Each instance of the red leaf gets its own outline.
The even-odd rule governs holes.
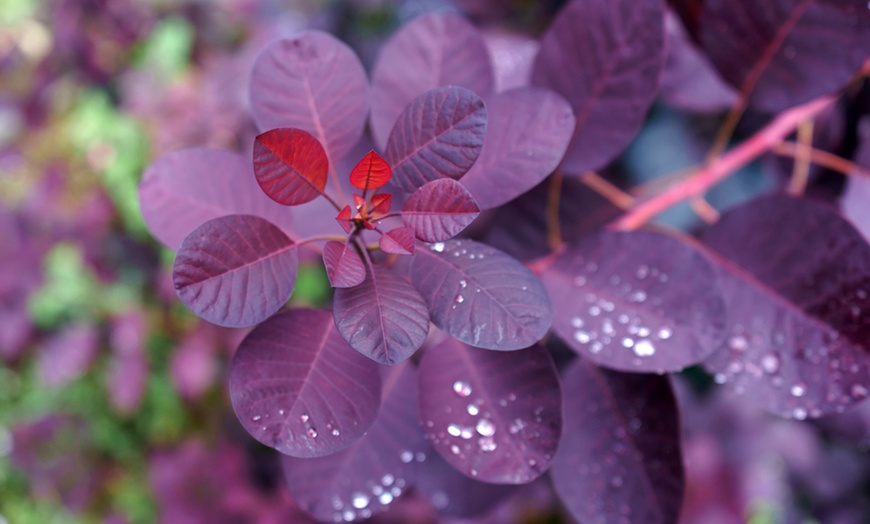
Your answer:
[[[349,205],[346,205],[339,213],[336,217],[336,220],[343,229],[349,234],[353,227],[353,222],[351,218],[351,209]]]
[[[336,241],[328,241],[325,245],[323,251],[323,260],[330,283],[333,287],[340,288],[354,287],[365,281],[366,269],[358,253],[347,243]]]
[[[278,128],[266,132],[256,137],[254,148],[254,171],[259,185],[270,198],[284,205],[299,205],[310,201],[322,194],[327,180],[328,160],[325,152],[319,141],[309,133],[300,129],[290,128]]]
[[[374,151],[370,151],[353,169],[350,174],[350,181],[353,186],[363,190],[376,189],[381,187],[387,183],[390,179],[392,174],[390,167],[384,159]]]
[[[412,229],[408,227],[399,227],[387,232],[381,236],[379,243],[380,249],[387,253],[402,255],[410,255],[414,253],[415,241],[414,233]]]
[[[378,195],[373,195],[371,199],[372,208],[371,213],[372,215],[381,214],[387,214],[391,208],[392,200],[392,194],[380,194]]]

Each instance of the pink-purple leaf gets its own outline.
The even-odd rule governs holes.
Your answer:
[[[661,0],[573,0],[563,8],[543,37],[540,51],[532,75],[532,84],[552,89],[570,102],[577,118],[576,131],[562,164],[563,169],[572,174],[579,174],[605,165],[624,149],[640,128],[648,110],[655,98],[664,58],[664,14]]]
[[[446,178],[428,182],[415,191],[408,199],[402,209],[402,220],[413,230],[415,237],[427,242],[434,242],[448,240],[464,230],[480,213],[480,209],[469,191],[462,184],[452,179]]]
[[[375,142],[379,147],[384,148],[397,120],[408,104],[418,96],[431,89],[451,85],[466,87],[482,98],[493,93],[494,83],[489,54],[482,37],[474,26],[461,17],[451,13],[433,13],[419,17],[403,26],[384,45],[372,71],[372,102],[371,127]]]
[[[395,365],[410,357],[425,342],[429,329],[429,319],[426,303],[415,288],[407,280],[385,268],[375,265],[374,270],[363,283],[355,287],[336,289],[333,313],[337,330],[354,349],[375,361],[387,365]]]
[[[433,89],[420,95],[411,102],[400,115],[390,135],[386,149],[386,158],[393,170],[392,185],[407,193],[412,192],[427,182],[443,178],[457,179],[466,173],[478,157],[482,148],[487,128],[487,112],[484,102],[477,95],[465,88],[453,86]]]
[[[345,288],[357,286],[365,280],[366,274],[365,266],[359,254],[350,243],[330,240],[324,246],[322,256],[327,275],[331,285],[337,288]]]
[[[228,327],[252,326],[266,319],[284,305],[292,293],[295,283],[298,259],[294,243],[286,234],[265,219],[250,215],[231,215],[210,220],[198,228],[185,239],[177,254],[173,270],[173,281],[179,297],[184,304],[199,316],[213,323]]]
[[[528,347],[544,337],[552,322],[553,312],[549,296],[541,281],[518,261],[489,246],[469,240],[454,240],[432,244],[426,249],[418,249],[412,260],[412,282],[426,301],[434,324],[454,337],[472,346],[498,350],[514,350]]]
[[[480,156],[466,175],[462,177],[461,183],[472,195],[482,209],[493,208],[510,201],[534,187],[550,174],[560,163],[571,140],[576,122],[571,106],[560,96],[546,89],[526,87],[497,94],[487,99],[488,130]]]
[[[308,458],[329,455],[347,447],[360,438],[375,420],[380,402],[381,381],[377,364],[355,352],[337,332],[330,312],[310,309],[292,309],[283,311],[259,325],[244,339],[232,360],[229,371],[229,387],[233,407],[241,423],[252,436],[262,443],[290,456]]]
[[[380,249],[387,253],[402,255],[412,255],[415,250],[415,242],[414,229],[404,226],[395,228],[382,235],[379,241],[379,245]]]
[[[550,472],[555,489],[572,516],[581,522],[618,522],[664,524],[677,522],[682,503],[685,481],[680,450],[680,429],[677,406],[668,378],[652,375],[624,374],[601,369],[580,358],[565,372],[563,379],[564,407],[564,434]]]
[[[350,151],[361,138],[369,108],[369,85],[365,71],[353,50],[335,37],[321,31],[307,30],[295,37],[274,42],[261,53],[254,64],[250,87],[251,111],[260,129],[285,128],[301,128],[311,133],[320,141],[333,165]]]
[[[677,371],[702,361],[721,347],[726,331],[726,309],[715,266],[689,244],[673,236],[649,231],[623,232],[602,231],[585,236],[557,257],[541,277],[555,306],[553,329],[575,352],[602,366],[627,371]]]
[[[37,353],[37,367],[42,384],[52,387],[61,387],[81,377],[90,367],[99,349],[99,333],[93,324],[81,322],[66,327],[46,339],[40,346]]]
[[[471,347],[450,337],[425,352],[419,370],[419,403],[426,436],[440,455],[459,471],[470,477],[486,482],[505,484],[526,484],[537,478],[549,468],[559,444],[562,422],[562,409],[560,381],[551,357],[544,347],[536,345],[520,351],[497,352]]]
[[[411,362],[389,369],[384,379],[381,408],[375,421],[363,437],[348,448],[328,456],[316,458],[282,457],[282,465],[287,488],[293,498],[307,513],[323,522],[342,521],[363,519],[389,509],[397,498],[414,486],[421,460],[426,460],[426,453],[429,449],[420,426],[420,419],[415,399],[417,395],[416,373]]]
[[[760,0],[752,2],[725,0],[708,0],[704,3],[700,23],[700,38],[713,64],[731,85],[749,94],[749,105],[762,110],[774,112],[838,91],[858,72],[870,53],[870,12],[863,0]]]
[[[143,216],[150,231],[159,241],[171,249],[177,250],[186,236],[208,220],[231,214],[250,214],[265,218],[286,232],[292,231],[290,216],[284,207],[267,197],[256,182],[251,163],[240,154],[220,149],[196,148],[173,152],[161,157],[148,167],[139,186],[139,200]]]
[[[253,154],[254,170],[257,181],[264,193],[277,202],[284,205],[300,205],[315,199],[323,193],[326,185],[329,161],[322,146],[315,137],[306,131],[294,128],[276,128],[258,135],[255,140]]]
[[[745,396],[746,400],[778,414],[799,419],[814,418],[844,409],[866,397],[870,374],[870,248],[858,231],[832,208],[812,201],[783,195],[771,195],[756,199],[723,214],[720,221],[705,232],[702,240],[722,256],[712,255],[719,265],[729,312],[729,328],[727,344],[704,364],[715,374],[716,381]]]

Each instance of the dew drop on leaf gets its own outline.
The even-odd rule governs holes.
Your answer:
[[[643,357],[651,356],[655,354],[655,346],[649,340],[643,339],[634,344],[633,349],[634,353],[638,356]]]
[[[456,381],[453,385],[453,390],[457,395],[461,397],[465,397],[469,396],[472,392],[471,386],[467,382],[461,381]]]

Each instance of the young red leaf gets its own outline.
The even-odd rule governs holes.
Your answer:
[[[379,246],[386,253],[402,255],[410,255],[414,253],[415,245],[415,238],[413,230],[408,227],[399,227],[389,231],[380,237]]]
[[[371,215],[383,215],[388,213],[391,207],[392,201],[392,195],[387,193],[388,194],[377,194],[372,196],[371,201],[372,206],[371,211]]]
[[[263,191],[275,201],[285,205],[299,205],[310,201],[322,194],[327,181],[328,159],[322,146],[316,138],[304,130],[292,128],[277,128],[256,136],[254,147],[254,169],[257,180]]]
[[[406,202],[402,211],[402,218],[420,240],[431,242],[443,241],[452,238],[463,230],[478,216],[480,209],[469,191],[458,182],[452,179],[441,179],[426,183],[411,195]]]
[[[333,287],[342,288],[357,286],[365,280],[366,272],[364,264],[356,250],[349,243],[336,241],[328,241],[323,247],[323,260],[330,283]]]
[[[350,206],[346,205],[339,213],[336,217],[336,220],[343,229],[349,234],[353,228],[352,210]]]
[[[386,184],[390,179],[392,173],[390,167],[384,159],[374,151],[370,151],[353,169],[350,174],[350,181],[353,186],[365,191],[379,188]]]
[[[199,316],[215,324],[230,327],[251,326],[265,320],[285,304],[294,289],[298,259],[294,242],[277,227],[264,219],[250,215],[232,215],[208,221],[193,232],[184,240],[177,254],[173,270],[173,281],[179,297],[184,304]]]

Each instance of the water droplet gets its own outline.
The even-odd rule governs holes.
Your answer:
[[[414,453],[408,450],[403,450],[400,454],[400,460],[404,463],[411,463],[414,458]]]
[[[463,279],[459,281],[459,284],[461,288],[466,288],[467,284],[467,281]]]
[[[476,416],[479,412],[479,408],[480,407],[475,404],[469,404],[466,409],[469,414],[473,416]]]
[[[460,436],[461,432],[461,428],[459,425],[455,424],[450,424],[447,428],[447,432],[452,436],[456,437]]]
[[[352,504],[355,508],[360,509],[367,507],[370,501],[369,497],[364,494],[359,492],[355,492],[352,496]]]
[[[745,351],[748,347],[748,341],[745,337],[741,335],[730,337],[729,342],[729,346],[732,350],[739,351]]]
[[[635,275],[637,279],[642,280],[646,278],[649,274],[650,270],[648,266],[644,265],[640,266]]]
[[[415,455],[415,460],[418,462],[424,462],[426,459],[426,454],[423,452],[417,452]]]
[[[450,446],[450,450],[452,454],[457,455],[460,453],[460,449],[459,446],[454,444]]]
[[[588,343],[591,339],[589,333],[582,331],[575,331],[573,336],[576,341],[580,343],[584,344]]]
[[[798,407],[793,410],[792,414],[794,418],[798,420],[802,420],[806,419],[807,415],[807,413],[805,409]]]
[[[515,434],[522,430],[526,425],[526,424],[522,419],[516,418],[508,429],[511,434]]]
[[[584,322],[582,318],[578,317],[574,317],[571,319],[571,323],[572,327],[577,328],[581,328],[584,326]]]
[[[803,383],[799,383],[792,386],[790,390],[791,395],[795,397],[799,397],[803,396],[806,392],[806,387]]]
[[[597,306],[591,306],[589,309],[589,313],[592,317],[597,316],[601,314],[601,308]]]
[[[623,338],[621,342],[624,348],[630,348],[634,345],[634,341],[632,338],[626,337],[624,338]]]
[[[582,287],[583,286],[587,283],[587,279],[582,276],[578,276],[574,278],[574,285],[578,287]]]
[[[478,442],[478,443],[482,452],[490,452],[494,451],[497,447],[496,443],[492,437],[481,437]]]
[[[307,431],[307,435],[311,438],[316,438],[317,436],[317,431],[313,428],[309,428]]]
[[[656,334],[656,336],[661,340],[666,340],[670,338],[673,334],[673,332],[671,328],[667,327],[661,327]]]
[[[435,252],[443,252],[445,249],[445,243],[441,242],[437,242],[435,243],[430,245],[430,250],[434,251]]]
[[[714,382],[717,384],[723,384],[727,382],[727,376],[721,373],[718,373],[714,375]]]
[[[761,357],[760,363],[762,368],[766,373],[771,374],[775,373],[779,370],[780,364],[780,360],[776,353],[768,353]]]
[[[639,341],[634,345],[633,349],[634,353],[638,356],[643,357],[651,356],[655,354],[655,346],[648,340],[644,339]]]
[[[379,503],[383,505],[388,505],[392,502],[394,498],[392,494],[388,492],[385,492],[380,495],[378,499]]]
[[[868,396],[868,389],[861,384],[852,384],[850,391],[852,396],[859,399]]]
[[[603,348],[603,344],[598,341],[594,341],[590,346],[590,352],[595,353],[596,353],[600,352]]]
[[[456,300],[457,303],[463,303],[465,299],[464,298],[462,295],[458,295],[455,300]]]
[[[645,291],[641,290],[638,290],[628,296],[630,301],[638,303],[642,303],[647,300],[647,295]]]
[[[467,440],[472,438],[474,435],[474,429],[470,426],[463,426],[460,435],[460,437]]]
[[[470,395],[472,391],[472,389],[469,383],[462,381],[455,381],[453,385],[453,390],[458,396],[462,397],[466,397]]]
[[[356,513],[351,510],[345,510],[342,515],[343,519],[347,522],[352,522],[356,517]]]
[[[300,415],[300,421],[304,423],[308,421],[309,419],[309,415],[304,413]]]
[[[483,436],[491,436],[495,433],[496,429],[495,425],[489,420],[484,418],[478,421],[476,427],[477,432]]]
[[[259,415],[255,415],[257,416],[253,416],[252,419],[254,422],[258,422],[262,417]]]
[[[612,477],[610,481],[610,485],[615,488],[619,488],[623,485],[623,481],[622,477],[617,475],[617,476]]]
[[[381,483],[382,485],[387,486],[392,485],[395,480],[395,479],[394,475],[388,473],[382,476]]]
[[[430,497],[430,501],[432,505],[435,509],[442,510],[450,504],[449,497],[443,492],[440,491],[435,493]]]
[[[639,327],[637,330],[637,334],[641,337],[646,337],[650,335],[650,329],[645,327]]]
[[[340,430],[336,428],[332,430],[331,434],[336,437],[339,436],[340,436]]]

